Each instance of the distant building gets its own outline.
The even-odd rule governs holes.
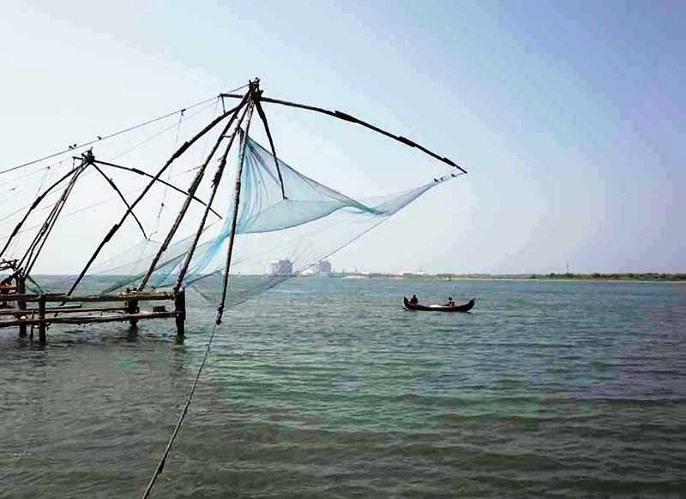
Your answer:
[[[316,273],[320,276],[325,277],[331,275],[332,271],[332,267],[329,261],[325,260],[324,260],[317,262],[316,269]]]
[[[426,275],[425,272],[421,271],[402,271],[401,273],[400,271],[400,276],[405,277],[422,277]]]
[[[272,276],[287,276],[293,274],[293,263],[288,259],[282,259],[284,260],[273,261],[269,263],[268,274]]]

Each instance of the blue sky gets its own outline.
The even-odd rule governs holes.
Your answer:
[[[568,260],[573,271],[686,271],[684,134],[686,42],[681,23],[686,10],[682,2],[565,1],[469,2],[442,1],[236,2],[87,2],[9,1],[0,20],[0,104],[4,162],[9,166],[63,147],[210,96],[259,76],[266,94],[347,111],[416,140],[464,164],[470,174],[433,191],[373,233],[332,260],[336,266],[361,269],[472,272],[561,272]],[[274,132],[282,157],[308,174],[353,195],[389,192],[412,186],[445,171],[430,159],[349,126],[274,109]]]

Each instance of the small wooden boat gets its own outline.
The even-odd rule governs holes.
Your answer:
[[[403,297],[404,306],[407,310],[428,311],[453,312],[468,312],[474,307],[475,303],[475,299],[470,299],[467,303],[453,306],[435,305],[427,305],[411,304],[407,297]]]

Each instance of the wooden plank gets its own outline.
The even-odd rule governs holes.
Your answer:
[[[116,302],[123,302],[134,298],[139,301],[173,300],[175,296],[173,292],[151,292],[149,293],[140,293],[109,295],[68,296],[61,293],[56,293],[40,295],[36,294],[10,294],[2,296],[2,301],[12,302],[16,301],[35,302],[40,301],[40,296],[44,296],[46,302]]]
[[[75,313],[85,313],[106,312],[125,311],[126,307],[97,307],[89,308],[69,306],[67,307],[46,307],[46,313],[72,314]],[[32,308],[28,308],[23,311],[15,308],[11,309],[0,309],[0,316],[8,316],[29,315],[33,313],[36,313],[40,310],[37,306]]]
[[[41,299],[39,302],[39,343],[45,346],[46,342],[47,323],[45,322],[46,308],[46,304],[45,297],[41,297]]]
[[[111,316],[99,317],[88,316],[82,317],[62,317],[48,318],[45,322],[49,324],[77,324],[98,323],[121,322],[125,322],[133,319],[138,320],[159,319],[164,318],[171,318],[176,316],[176,312],[144,312],[136,314],[124,314]],[[0,328],[11,327],[19,325],[39,325],[42,320],[35,318],[28,318],[24,320],[20,319],[0,322]]]

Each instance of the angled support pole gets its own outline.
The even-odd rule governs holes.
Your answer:
[[[410,147],[416,148],[436,159],[458,169],[466,174],[466,170],[447,157],[442,157],[434,152],[415,142],[403,136],[393,134],[385,130],[357,118],[349,114],[336,110],[332,111],[317,107],[273,98],[261,97],[262,102],[278,104],[283,106],[297,108],[316,112],[330,116],[341,120],[360,125],[404,144]],[[225,93],[220,95],[224,97],[235,98],[243,97],[237,94]]]
[[[243,121],[250,108],[250,104],[244,108],[242,116],[239,119],[233,132],[231,133],[228,145],[225,149],[214,177],[211,194],[199,226],[196,232],[191,246],[187,253],[183,264],[176,281],[174,291],[177,292],[181,289],[186,274],[188,270],[201,235],[205,227],[208,215],[222,179],[225,169],[229,152],[239,131]]]
[[[247,144],[250,124],[251,122],[253,105],[249,109],[239,155],[238,170],[236,174],[236,178],[234,190],[234,202],[226,261],[224,271],[220,304],[217,309],[217,314],[215,322],[217,325],[221,324],[226,302],[230,270],[232,259],[240,200],[241,188],[241,179]],[[255,90],[257,83],[251,83],[250,91],[251,95]]]
[[[242,105],[238,106],[217,117],[204,128],[188,141],[178,148],[151,180],[131,205],[131,208],[126,211],[119,221],[109,231],[104,237],[66,294],[66,296],[70,296],[79,284],[103,248],[112,238],[127,219],[133,208],[146,196],[150,189],[176,159],[185,153],[191,146]],[[245,98],[247,99],[247,93]]]
[[[138,288],[139,292],[143,290],[155,270],[156,266],[163,254],[167,249],[178,229],[187,212],[191,202],[204,176],[206,170],[209,163],[216,153],[225,137],[225,135],[237,118],[240,110],[246,101],[243,101],[230,117],[211,150],[192,182],[188,190],[188,194],[182,207],[180,210],[174,223],[167,234],[164,241],[151,263]]]
[[[166,186],[183,195],[188,195],[188,192],[183,190],[171,183],[160,178],[156,178],[152,175],[137,168],[124,166],[102,161],[96,160],[93,162],[96,164],[126,171],[150,178],[159,183]],[[194,195],[193,200],[206,207],[206,202],[195,196]],[[209,210],[220,219],[224,218],[213,209]]]
[[[262,90],[258,90],[255,94],[255,106],[258,112],[258,114],[264,126],[265,131],[267,135],[274,161],[280,184],[283,199],[287,199],[283,180],[272,136],[269,127],[266,115],[261,105],[260,100],[262,97]]]
[[[81,164],[75,170],[67,186],[44,222],[37,234],[19,263],[19,267],[23,269],[24,276],[29,276],[32,269],[39,255],[55,225],[61,212],[65,205],[80,175],[92,164],[93,156],[92,151],[89,150],[84,153],[81,159]]]
[[[22,219],[15,226],[9,238],[0,252],[0,259],[5,253],[5,252],[14,238],[19,232],[21,228],[31,214],[39,205],[48,194],[65,180],[71,177],[81,166],[81,164],[68,172],[47,188],[36,198],[27,211]]]
[[[109,177],[97,166],[97,162],[93,162],[93,165],[97,172],[101,174],[112,188],[118,195],[127,208],[131,210],[131,213],[135,220],[143,235],[145,239],[149,239],[140,221],[133,211],[133,210],[121,191],[110,177]]]

